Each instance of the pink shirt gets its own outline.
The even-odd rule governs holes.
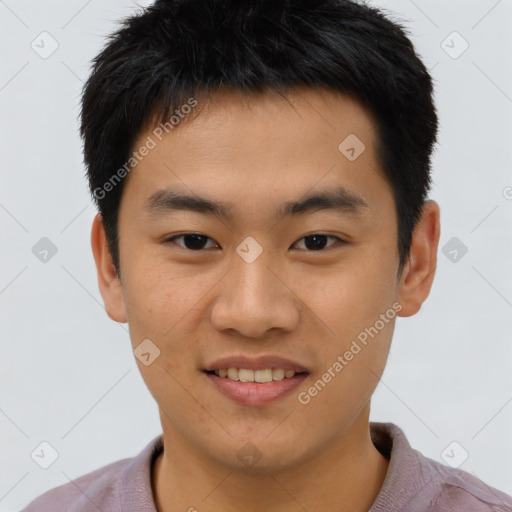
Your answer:
[[[382,454],[390,460],[388,471],[383,485],[369,512],[430,512],[453,511],[476,512],[512,512],[512,497],[488,486],[467,472],[449,467],[429,459],[411,448],[402,430],[392,423],[369,423],[373,443]],[[161,435],[153,439],[136,457],[124,459],[110,464],[46,492],[31,502],[22,512],[156,512],[151,485],[151,468],[153,462],[163,448],[163,439]],[[199,502],[194,508],[201,510]]]

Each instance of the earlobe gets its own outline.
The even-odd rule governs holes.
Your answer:
[[[422,214],[413,234],[409,259],[404,268],[400,282],[399,302],[402,306],[399,316],[405,317],[414,315],[419,311],[423,303],[429,295],[433,281],[437,264],[437,253],[440,234],[440,211],[439,206],[434,200],[425,202]]]
[[[101,214],[98,213],[93,220],[91,235],[91,246],[96,265],[98,280],[98,284],[104,303],[107,315],[113,320],[117,322],[124,323],[127,321],[123,294],[120,280],[116,272],[108,245],[105,231]]]

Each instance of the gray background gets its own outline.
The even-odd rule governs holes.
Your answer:
[[[89,72],[89,62],[104,44],[116,21],[149,2],[67,0],[63,1],[0,0],[1,67],[0,72],[0,151],[1,165],[0,220],[1,231],[0,312],[2,335],[0,415],[0,511],[15,511],[44,491],[119,459],[136,455],[161,430],[156,406],[139,374],[131,348],[126,325],[113,323],[103,311],[90,245],[90,227],[95,210],[87,192],[77,122],[81,87]],[[430,1],[393,0],[371,2],[393,11],[393,18],[405,22],[419,53],[436,80],[436,97],[441,127],[434,162],[434,186],[431,196],[441,205],[442,227],[438,268],[431,295],[417,316],[398,320],[388,365],[373,399],[372,421],[392,421],[404,429],[412,446],[435,460],[462,463],[459,467],[512,495],[512,342],[512,190],[511,159],[512,80],[510,27],[512,23],[512,0]],[[30,455],[45,440],[59,452],[59,458],[47,469],[40,468]],[[57,253],[42,263],[31,250],[45,236],[57,247]],[[52,40],[42,32],[46,30],[59,45],[53,54],[43,59],[38,53],[51,50]]]

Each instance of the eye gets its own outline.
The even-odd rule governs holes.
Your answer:
[[[186,233],[184,234],[176,235],[165,240],[164,243],[173,242],[188,250],[197,251],[214,247],[218,247],[217,243],[207,236],[199,233]],[[305,248],[308,252],[325,250],[328,238],[341,243],[346,243],[338,237],[319,233],[317,233],[300,238],[292,247],[297,246],[303,240]],[[209,240],[215,243],[214,245],[209,247],[205,244]],[[175,241],[183,238],[183,245]],[[331,244],[327,246],[327,248],[331,247],[336,244]]]
[[[190,250],[197,251],[210,247],[205,247],[205,242],[208,240],[213,240],[206,236],[199,233],[188,233],[174,236],[165,240],[165,242],[174,242],[179,239],[183,239],[184,244],[184,248]]]
[[[293,245],[299,244],[299,242],[303,240],[305,241],[304,245],[309,252],[313,251],[317,251],[325,249],[326,243],[328,239],[333,239],[342,243],[345,241],[335,236],[326,235],[317,233],[303,237]],[[332,243],[328,248],[332,247]]]

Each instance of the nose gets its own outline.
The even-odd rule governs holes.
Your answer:
[[[291,332],[295,330],[300,320],[301,312],[301,302],[290,284],[286,274],[270,261],[270,257],[264,251],[254,262],[248,263],[236,255],[233,262],[234,266],[221,282],[217,297],[211,310],[211,321],[214,328],[219,331],[235,331],[241,336],[249,338],[264,338],[271,329]]]

